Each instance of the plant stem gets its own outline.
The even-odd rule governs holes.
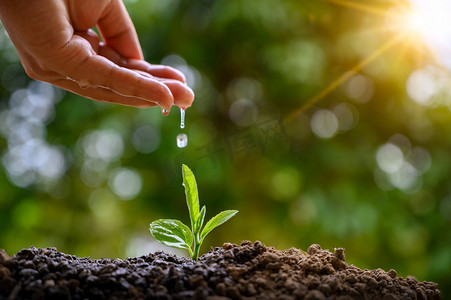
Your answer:
[[[199,234],[197,233],[195,234],[194,235],[194,251],[192,255],[193,260],[197,261],[200,247],[199,238]]]

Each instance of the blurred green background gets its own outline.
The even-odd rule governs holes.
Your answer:
[[[451,297],[451,90],[451,26],[440,18],[450,1],[404,1],[403,7],[417,7],[423,15],[409,21],[413,14],[393,1],[223,0],[137,0],[125,2],[136,27],[146,59],[152,63],[171,65],[183,71],[196,94],[194,105],[186,113],[186,129],[179,129],[180,115],[175,107],[168,117],[163,117],[158,108],[144,110],[94,102],[28,78],[20,64],[15,50],[2,27],[0,37],[0,246],[11,255],[23,248],[56,246],[62,252],[95,258],[135,256],[165,248],[156,242],[148,231],[149,222],[159,218],[177,218],[189,223],[182,184],[181,164],[186,163],[194,172],[198,182],[201,205],[207,205],[207,219],[223,209],[239,209],[239,214],[206,238],[201,253],[225,242],[239,243],[243,240],[258,240],[280,249],[295,247],[306,250],[310,244],[317,243],[326,249],[345,247],[348,262],[363,268],[396,269],[401,276],[414,275],[419,279],[438,282],[444,298]],[[176,148],[176,135],[182,132],[188,135],[189,145],[182,149]],[[425,29],[422,23],[429,13],[435,16]]]

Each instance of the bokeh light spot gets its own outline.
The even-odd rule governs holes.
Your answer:
[[[373,97],[374,93],[374,84],[372,80],[368,77],[364,75],[357,74],[350,78],[347,82],[345,91],[348,97],[356,102],[361,103],[365,103],[369,101]]]
[[[108,169],[108,164],[101,160],[96,159],[88,158],[83,163],[80,169],[80,177],[85,184],[90,187],[98,187],[102,185],[105,181],[107,177]]]
[[[379,189],[383,190],[384,191],[389,191],[393,189],[394,188],[387,175],[385,172],[378,168],[375,168],[373,173],[373,177],[375,182]]]
[[[31,139],[26,142],[15,146],[6,151],[2,158],[2,161],[13,181],[20,186],[27,186],[33,183],[38,178],[37,175],[41,176],[45,180],[56,180],[63,176],[66,170],[66,161],[63,153],[57,148],[53,146],[50,146],[40,139]]]
[[[338,130],[343,132],[351,130],[357,123],[358,116],[358,112],[356,108],[352,105],[347,103],[341,103],[337,105],[332,109],[333,112],[336,116],[338,123]]]
[[[55,147],[44,146],[37,150],[36,155],[36,166],[35,166],[38,170],[39,174],[44,177],[50,179],[58,179],[64,175],[66,168],[66,163],[64,155],[60,150]]]
[[[412,144],[408,137],[407,137],[404,135],[398,133],[396,134],[395,134],[388,139],[388,143],[390,143],[397,146],[402,152],[405,157],[409,155],[410,155],[412,148]]]
[[[394,173],[399,170],[402,166],[404,162],[404,157],[402,152],[400,148],[390,143],[386,143],[377,149],[376,158],[377,162],[380,169],[387,173]]]
[[[89,157],[94,158],[101,159],[107,161],[114,161],[120,158],[123,152],[124,147],[121,135],[117,132],[112,130],[98,130],[90,132],[83,137],[82,144],[85,152]]]
[[[121,168],[111,173],[108,183],[112,191],[119,197],[124,200],[130,200],[136,197],[140,192],[142,188],[142,181],[141,177],[138,172],[127,168]]]
[[[335,114],[329,110],[321,109],[316,111],[313,115],[311,119],[311,127],[314,134],[321,138],[325,138],[325,139],[333,137],[336,133],[338,129],[338,120]]]
[[[232,100],[243,99],[241,98],[250,99],[254,101],[258,101],[263,95],[263,90],[262,86],[259,81],[252,78],[244,77],[239,78],[235,79],[228,85],[226,93],[228,98]]]
[[[236,124],[240,126],[247,126],[251,125],[257,121],[258,115],[258,107],[254,103],[254,102],[248,99],[243,98],[238,100],[234,101],[229,110],[229,115],[232,121]]]
[[[429,70],[425,69],[419,69],[421,70],[414,71],[409,77],[407,81],[406,87],[409,97],[417,103],[426,106],[431,104],[431,99],[437,91],[438,87],[436,81],[433,77]]]
[[[422,183],[422,178],[420,173],[408,162],[404,162],[400,168],[395,172],[388,175],[393,185],[404,192],[410,194],[414,193],[421,189]]]
[[[134,132],[132,138],[132,143],[135,148],[138,152],[146,154],[151,153],[159,148],[160,142],[160,135],[158,131],[153,127],[149,125],[144,125],[137,128]]]

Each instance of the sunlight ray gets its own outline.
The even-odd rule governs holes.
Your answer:
[[[395,45],[402,37],[402,35],[397,35],[388,41],[376,50],[370,55],[362,61],[346,72],[309,100],[296,110],[289,115],[286,119],[287,123],[293,121],[296,116],[301,113],[305,111],[320,100],[322,99],[351,77],[352,77],[354,73],[360,70],[367,65],[373,61],[381,55],[386,51]]]
[[[385,16],[386,12],[386,10],[373,7],[363,4],[352,1],[338,0],[322,0],[328,2],[335,4],[341,5],[341,6],[353,8],[358,10],[372,13]]]

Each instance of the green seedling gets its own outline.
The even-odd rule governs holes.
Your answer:
[[[183,181],[183,185],[185,189],[186,198],[191,224],[191,229],[179,220],[173,219],[161,219],[154,221],[150,224],[150,232],[160,243],[171,247],[188,250],[192,259],[197,261],[200,247],[204,240],[205,236],[215,228],[227,221],[237,213],[237,210],[227,210],[221,212],[209,220],[203,228],[203,226],[206,209],[204,205],[199,212],[199,202],[197,186],[194,174],[184,163],[182,166]]]

